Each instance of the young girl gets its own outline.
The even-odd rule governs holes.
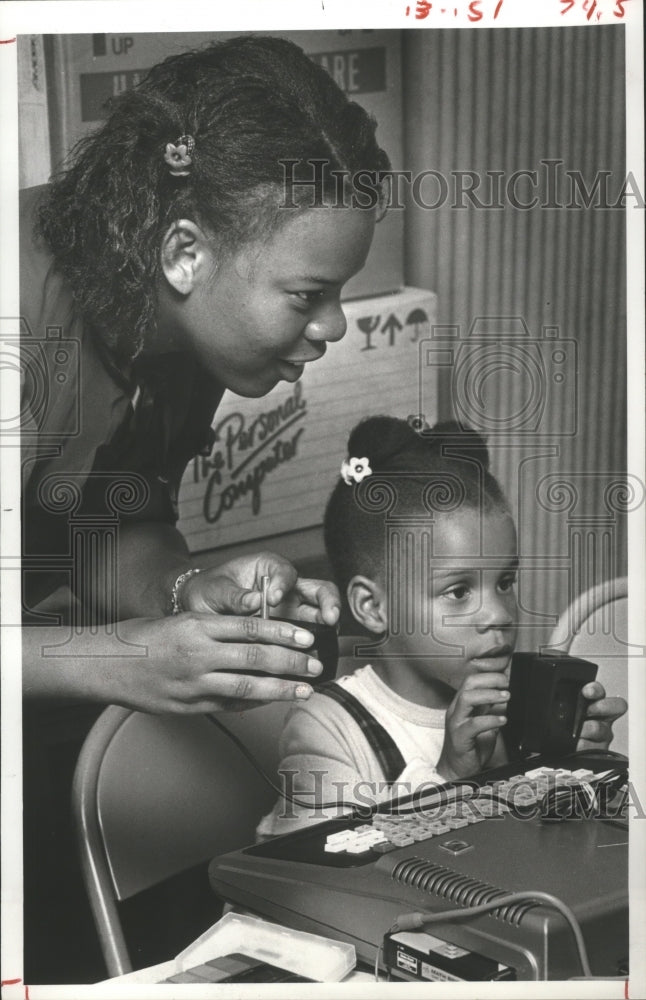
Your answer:
[[[286,832],[306,823],[335,815],[335,807],[317,811],[316,804],[356,801],[373,803],[393,795],[409,793],[423,783],[464,778],[506,761],[503,741],[511,657],[516,643],[518,610],[514,590],[518,562],[515,526],[501,488],[489,470],[488,448],[477,432],[462,432],[456,424],[441,425],[421,436],[404,420],[375,416],[360,423],[349,436],[349,455],[327,507],[324,524],[326,548],[342,593],[360,630],[374,638],[374,655],[369,664],[315,692],[307,704],[292,711],[281,740],[283,786],[311,808],[280,801],[258,827],[259,837]],[[602,686],[595,682],[582,689],[590,702],[581,738],[607,745],[611,738],[611,722],[627,710],[622,698],[606,698]]]

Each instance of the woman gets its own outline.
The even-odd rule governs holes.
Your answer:
[[[176,526],[178,485],[189,459],[208,448],[211,421],[225,388],[247,397],[262,396],[281,380],[292,382],[346,332],[339,291],[366,260],[381,199],[380,172],[389,167],[368,114],[346,98],[326,73],[287,40],[245,36],[171,58],[153,69],[138,88],[119,97],[104,125],[76,148],[71,164],[49,187],[23,192],[20,273],[24,343],[23,446],[23,676],[24,680],[25,982],[87,981],[102,976],[68,825],[69,781],[81,740],[101,704],[116,703],[150,712],[204,712],[271,699],[307,698],[320,664],[306,653],[312,637],[306,630],[257,617],[261,576],[270,576],[269,605],[290,617],[336,623],[340,609],[334,585],[301,578],[287,560],[267,552],[208,569],[192,558]],[[200,926],[199,892],[181,912],[178,944],[213,920],[211,898]],[[244,668],[267,671],[267,676],[251,676]],[[270,676],[292,672],[293,682]]]
[[[304,651],[312,637],[289,626],[252,617],[259,607],[260,576],[270,575],[269,603],[294,617],[336,623],[339,599],[331,584],[300,578],[288,561],[267,552],[206,570],[195,563],[175,526],[177,491],[186,462],[209,445],[210,422],[225,388],[250,398],[268,393],[280,380],[293,381],[346,331],[339,298],[343,284],[364,265],[380,209],[387,158],[375,141],[375,123],[291,42],[267,37],[243,37],[170,58],[153,69],[138,88],[119,97],[105,125],[77,146],[72,164],[50,187],[24,193],[21,252],[22,315],[26,323],[23,473],[24,576],[24,688],[27,695],[115,702],[149,711],[210,711],[237,701],[308,697],[312,688],[302,680],[321,669]],[[90,561],[78,555],[70,578],[70,514],[98,518],[98,538],[105,541],[117,521],[117,550],[98,541]],[[62,644],[70,633],[50,612],[74,622],[74,658],[46,655],[44,648]],[[33,357],[45,368],[49,394],[45,407],[34,399]],[[294,681],[245,675],[246,665],[272,673],[294,672]],[[118,635],[97,632],[96,624],[119,621]],[[62,344],[68,362],[52,362]],[[132,645],[147,648],[147,656],[132,656]]]

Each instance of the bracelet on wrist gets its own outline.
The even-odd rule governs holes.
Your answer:
[[[181,591],[185,583],[193,576],[201,572],[200,568],[191,568],[178,576],[173,586],[171,594],[171,612],[174,616],[184,611],[181,601]]]

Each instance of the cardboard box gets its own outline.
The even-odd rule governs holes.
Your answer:
[[[258,399],[243,399],[227,392],[214,419],[215,443],[209,457],[198,456],[188,465],[180,492],[180,527],[192,551],[197,552],[321,524],[325,505],[346,455],[346,444],[350,430],[363,417],[384,413],[405,418],[419,411],[419,341],[428,336],[436,314],[436,295],[423,290],[408,288],[398,294],[344,303],[349,328],[342,342],[331,345],[325,357],[307,368],[296,384],[281,383],[268,395]],[[430,401],[429,380],[436,377],[433,370],[424,373],[425,396]],[[432,424],[437,414],[426,406],[425,417]]]

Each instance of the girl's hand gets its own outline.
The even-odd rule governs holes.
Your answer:
[[[321,663],[298,649],[312,644],[312,634],[281,622],[252,617],[223,616],[218,614],[189,612],[158,619],[136,619],[118,623],[119,639],[146,650],[141,656],[133,655],[137,650],[130,647],[131,656],[119,656],[112,646],[112,656],[105,664],[97,693],[99,699],[154,713],[201,713],[250,707],[251,703],[306,698],[313,692],[306,679],[320,673]],[[278,677],[250,676],[248,670],[261,670],[273,674],[294,673],[293,682]]]
[[[577,747],[577,751],[589,749],[607,749],[613,738],[612,725],[614,721],[625,714],[628,707],[625,699],[618,697],[606,697],[604,688],[597,680],[583,686],[581,693],[589,702]]]
[[[300,578],[294,566],[287,560],[271,552],[260,553],[236,558],[216,568],[205,570],[189,578],[181,590],[181,607],[191,611],[246,615],[252,615],[261,609],[261,578],[266,575],[270,578],[268,602],[274,613],[287,617],[336,625],[340,611],[340,600],[337,588],[330,582]]]
[[[505,709],[509,696],[507,674],[498,671],[469,674],[447,710],[444,745],[436,767],[439,774],[448,781],[468,777],[485,769],[494,751],[499,731],[506,721]]]

